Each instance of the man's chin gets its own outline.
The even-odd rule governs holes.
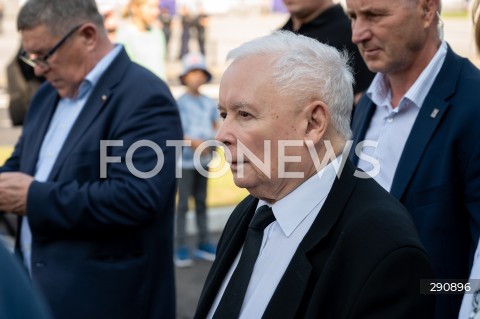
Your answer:
[[[55,89],[60,97],[63,98],[67,97],[68,95],[68,91],[64,88],[60,86],[57,86],[53,84],[52,85]]]
[[[60,83],[54,82],[50,82],[50,84],[54,87],[58,94],[61,98],[67,98],[71,96],[71,93],[69,89]]]
[[[63,90],[64,91],[57,90],[58,93],[61,98],[64,98],[73,99],[77,96],[76,95],[70,92],[71,91]]]
[[[254,187],[255,185],[255,180],[253,180],[245,174],[241,175],[236,173],[233,173],[233,179],[236,186],[240,188],[244,188],[248,190],[250,188]]]
[[[241,178],[234,174],[233,178],[234,182],[235,185],[240,188],[247,188],[248,184],[244,177]]]

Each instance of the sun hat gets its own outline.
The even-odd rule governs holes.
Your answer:
[[[190,72],[194,70],[200,70],[204,72],[207,77],[206,83],[207,83],[212,79],[212,75],[211,74],[208,70],[205,64],[205,60],[202,54],[198,53],[190,53],[188,54],[187,54],[182,58],[183,70],[179,77],[180,82],[184,85],[185,85],[184,81],[184,77]]]

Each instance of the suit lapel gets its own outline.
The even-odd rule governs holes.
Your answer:
[[[295,318],[295,314],[297,313],[304,295],[312,270],[312,266],[302,246],[300,245],[295,253],[275,291],[267,306],[267,307],[261,319],[266,319],[270,318],[274,319],[279,318]]]
[[[100,96],[98,96],[94,91],[86,102],[82,110],[74,124],[68,136],[65,141],[53,167],[48,179],[53,180],[59,171],[62,165],[65,160],[77,146],[78,142],[83,136],[90,125],[95,119],[102,108],[103,103],[100,100]],[[111,94],[108,91],[104,93]],[[96,140],[91,142],[97,142]]]
[[[356,184],[356,178],[353,176],[354,172],[354,167],[352,163],[347,160],[340,178],[335,181],[329,194],[316,219],[300,244],[273,295],[262,318],[293,318],[297,313],[303,299],[310,277],[313,268],[309,260],[308,255],[330,232],[340,217]]]
[[[376,109],[375,104],[370,100],[366,94],[363,95],[362,100],[354,110],[355,113],[359,113],[354,118],[352,125],[353,138],[353,142],[349,157],[356,166],[359,159],[355,152],[355,147],[358,143],[364,139],[367,131],[369,127],[371,119]]]
[[[130,61],[124,50],[122,50],[109,67],[105,71],[94,88],[72,128],[60,152],[49,176],[50,180],[55,179],[64,161],[71,153],[75,149],[78,142],[85,134],[85,133],[98,116],[101,111],[106,108],[112,94],[112,89],[120,80]],[[91,141],[95,143],[100,141]]]
[[[334,183],[319,214],[312,225],[312,226],[301,243],[301,245],[307,253],[308,252],[317,246],[323,238],[327,236],[341,215],[348,201],[348,200],[356,185],[357,179],[354,175],[355,169],[352,163],[348,160],[347,160],[339,178]]]
[[[245,205],[240,205],[232,212],[232,216],[241,215],[238,221],[228,228],[224,230],[224,234],[222,234],[222,245],[226,246],[221,248],[221,254],[218,254],[206,280],[198,305],[195,318],[204,318],[206,317],[231,266],[244,243],[249,224],[255,212],[258,202],[256,198],[249,196],[246,200]]]
[[[27,160],[21,165],[24,166],[21,170],[33,176],[36,170],[36,164],[38,160],[39,152],[48,129],[51,120],[57,105],[59,97],[53,89],[52,92],[48,97],[47,96],[40,107],[45,110],[43,113],[49,115],[45,117],[41,116],[30,119],[34,122],[28,122],[28,128],[32,127],[35,131],[33,134],[29,134],[25,142],[23,149],[24,154],[27,152],[33,156],[24,156],[21,158]]]
[[[459,57],[454,54],[452,50],[449,48],[443,65],[419,112],[406,143],[397,167],[392,184],[390,193],[399,199],[401,199],[410,181],[411,180],[433,134],[441,121],[449,106],[447,99],[454,93],[462,63]]]
[[[418,165],[427,145],[446,110],[449,104],[435,96],[428,95],[416,119],[406,143],[395,173],[390,193],[400,200],[414,174],[415,170]],[[432,114],[437,114],[433,119]]]

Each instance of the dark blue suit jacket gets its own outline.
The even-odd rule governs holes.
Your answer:
[[[444,64],[422,106],[407,141],[394,176],[391,193],[403,203],[411,214],[419,232],[421,239],[429,254],[437,277],[447,279],[463,279],[468,278],[474,251],[479,237],[480,213],[480,102],[477,90],[480,90],[480,71],[466,59],[459,57],[449,48]],[[354,138],[354,145],[363,140],[376,107],[368,97],[364,96],[356,107],[352,123]],[[438,297],[437,308],[437,318],[452,318],[457,317],[462,295],[446,295]],[[357,156],[352,156],[357,164]]]
[[[174,270],[172,260],[174,203],[175,197],[175,148],[166,146],[166,140],[183,140],[180,120],[175,102],[167,86],[149,71],[131,62],[123,49],[99,80],[72,129],[58,157],[47,182],[34,182],[28,191],[27,212],[33,237],[32,250],[32,276],[39,284],[47,299],[56,318],[175,318]],[[39,150],[59,98],[54,88],[46,83],[40,89],[32,101],[22,134],[12,156],[0,171],[20,171],[34,176]],[[162,149],[163,156],[159,156],[151,147],[140,147],[133,152],[132,164],[138,171],[147,172],[163,161],[163,167],[154,177],[145,179],[136,177],[126,163],[126,151],[132,144],[142,140],[152,141]],[[101,178],[101,140],[119,140],[123,146],[108,146],[106,154],[110,157],[120,157],[121,163],[107,163],[107,178]]]
[[[25,270],[3,246],[0,242],[0,318],[5,319],[46,319],[51,318],[47,309],[42,299],[32,285]]]

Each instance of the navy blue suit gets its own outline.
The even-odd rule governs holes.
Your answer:
[[[402,202],[412,215],[421,239],[430,257],[437,277],[447,279],[468,279],[474,251],[479,237],[480,214],[480,101],[477,90],[480,90],[480,71],[466,59],[459,57],[449,48],[445,61],[422,106],[408,138],[393,179],[391,193]],[[352,125],[354,136],[354,145],[363,140],[376,107],[368,97],[364,95],[355,110]],[[457,316],[463,295],[444,295],[437,298],[437,318],[453,318]],[[358,162],[356,155],[353,162]]]
[[[166,140],[181,140],[183,135],[176,105],[167,86],[149,71],[131,62],[123,49],[99,80],[72,129],[58,157],[47,182],[33,182],[28,192],[27,213],[32,234],[32,276],[39,284],[56,318],[175,318],[174,269],[172,259],[175,188],[175,148],[166,146]],[[39,150],[59,98],[54,88],[46,82],[33,99],[26,120],[23,132],[13,154],[0,171],[20,171],[34,176]],[[163,150],[163,168],[154,177],[145,179],[136,177],[126,163],[126,151],[134,143],[143,140],[152,141]],[[140,147],[133,154],[132,164],[140,172],[152,171],[161,159],[151,147]],[[101,178],[101,140],[120,140],[123,146],[107,147],[108,157],[121,157],[121,163],[107,163],[107,178]]]
[[[45,305],[35,289],[33,288],[25,270],[10,254],[0,242],[0,263],[1,267],[0,274],[0,318],[5,319],[46,319],[51,318]]]

